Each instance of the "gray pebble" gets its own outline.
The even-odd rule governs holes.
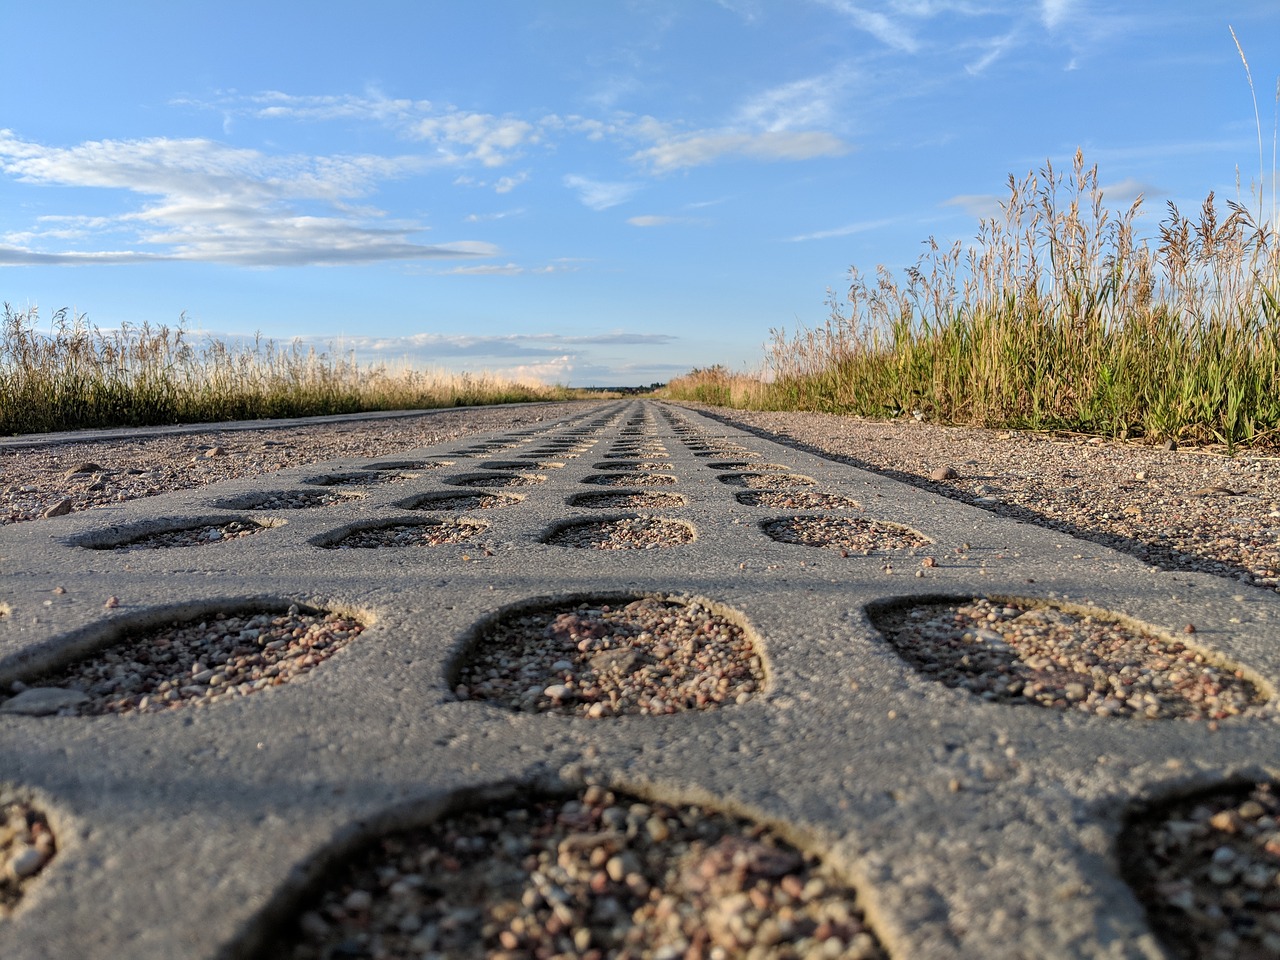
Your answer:
[[[30,716],[46,716],[55,714],[62,709],[77,706],[89,700],[88,695],[79,691],[49,687],[35,687],[27,689],[0,705],[0,713],[6,713]]]

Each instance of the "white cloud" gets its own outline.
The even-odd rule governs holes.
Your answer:
[[[624,182],[611,182],[599,181],[576,175],[567,175],[562,179],[565,186],[577,192],[582,203],[591,209],[599,211],[624,203],[632,197],[640,188],[639,184]]]
[[[707,221],[689,217],[662,215],[642,215],[629,218],[626,222],[630,225],[643,228],[667,226],[672,225],[707,225]]]
[[[1041,19],[1047,29],[1053,29],[1057,27],[1067,18],[1073,4],[1073,0],[1042,0],[1041,9]]]
[[[472,223],[477,223],[486,222],[504,219],[511,217],[522,216],[526,212],[524,208],[517,208],[512,210],[502,211],[498,211],[481,214],[474,213],[470,214],[465,218],[465,222]]]
[[[940,206],[952,206],[960,208],[973,217],[981,219],[1003,218],[1002,204],[1003,198],[993,194],[960,194],[952,197],[942,202]]]
[[[810,159],[825,156],[840,156],[853,149],[833,134],[820,131],[771,132],[755,133],[727,130],[723,131],[706,131],[668,139],[635,153],[632,158],[646,163],[656,172],[665,172],[686,167],[700,166],[730,155],[738,155],[766,161]]]
[[[889,218],[870,221],[864,221],[850,224],[840,227],[786,238],[787,242],[802,242],[846,236],[878,229],[896,223],[895,219]]]
[[[528,181],[530,174],[526,171],[514,176],[508,176],[500,178],[495,182],[494,187],[495,192],[502,194],[508,193],[523,183]]]
[[[1145,198],[1163,196],[1167,195],[1168,191],[1154,185],[1133,177],[1128,177],[1109,184],[1100,185],[1100,190],[1108,201],[1124,203],[1131,203],[1140,196]]]
[[[794,81],[769,89],[750,98],[738,109],[738,121],[750,128],[772,132],[819,127],[829,124],[835,112],[832,101],[850,81],[846,70]]]
[[[965,65],[964,70],[971,75],[979,75],[1017,44],[1019,37],[1019,31],[1015,30],[1006,34],[992,38],[982,43],[986,51],[978,59]]]
[[[870,34],[889,47],[908,53],[915,53],[921,46],[909,29],[884,13],[865,9],[864,5],[855,3],[850,0],[816,0],[821,4],[842,14],[850,20],[856,28]]]
[[[501,166],[520,155],[520,147],[540,141],[542,132],[538,124],[514,117],[463,111],[449,105],[437,105],[431,101],[388,97],[374,90],[364,95],[296,95],[274,90],[246,96],[231,94],[209,103],[188,99],[172,101],[176,104],[221,110],[227,118],[242,116],[263,120],[291,120],[301,122],[329,122],[350,121],[379,123],[410,138],[429,142],[435,147],[434,162],[449,165],[476,162],[489,167]]]
[[[682,218],[658,215],[642,215],[629,218],[626,222],[632,226],[643,227],[653,227],[667,225],[674,223],[683,222]]]
[[[202,139],[93,140],[70,148],[51,147],[20,139],[9,130],[0,130],[0,172],[24,183],[123,191],[149,199],[141,206],[116,216],[75,218],[77,237],[68,236],[63,221],[46,219],[21,234],[23,241],[0,250],[0,264],[114,263],[177,260],[228,263],[253,266],[358,263],[450,257],[488,257],[498,254],[494,245],[469,239],[426,245],[413,239],[427,228],[416,222],[390,219],[379,209],[349,202],[372,192],[382,180],[403,176],[422,168],[419,159],[359,155],[322,157],[274,156]],[[101,247],[107,235],[115,235],[110,248]],[[83,241],[68,248],[65,240]]]

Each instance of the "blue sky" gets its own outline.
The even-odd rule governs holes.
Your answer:
[[[1144,225],[1153,232],[1167,200],[1194,210],[1210,190],[1235,199],[1238,166],[1247,192],[1259,169],[1253,103],[1229,23],[1249,56],[1262,117],[1265,175],[1270,178],[1274,97],[1280,66],[1280,9],[1273,0],[624,0],[467,0],[463,2],[45,2],[2,4],[7,76],[0,83],[0,297],[19,309],[73,307],[107,330],[125,322],[174,323],[184,311],[193,330],[220,336],[261,334],[356,350],[360,359],[527,376],[573,385],[644,384],[714,363],[753,369],[771,328],[822,323],[827,288],[842,289],[848,266],[902,268],[914,262],[927,238],[969,239],[1003,192],[1005,181],[1052,160],[1065,169],[1079,146],[1118,207],[1146,195]]]

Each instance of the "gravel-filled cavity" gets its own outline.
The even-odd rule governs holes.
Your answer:
[[[596,509],[612,508],[619,509],[653,509],[687,505],[683,495],[666,492],[633,491],[610,492],[581,494],[569,497],[568,505]]]
[[[929,545],[930,541],[909,528],[896,524],[859,517],[806,515],[773,519],[760,524],[767,536],[779,542],[838,550],[845,554],[867,554],[880,551],[912,549]]]
[[[750,637],[740,625],[702,602],[647,597],[600,602],[587,601],[505,615],[482,627],[459,672],[454,691],[459,698],[493,701],[518,711],[552,712],[594,718],[631,714],[665,714],[745,702],[766,683],[762,661]]]
[[[122,551],[144,550],[212,545],[255,535],[278,525],[245,520],[230,520],[214,523],[203,523],[191,526],[154,531],[117,542],[91,541],[84,544],[88,549]]]
[[[595,464],[595,469],[609,471],[631,470],[640,471],[660,471],[673,469],[674,464],[668,461],[644,460],[619,460],[615,461],[605,461]]]
[[[408,461],[402,460],[390,462],[372,462],[358,468],[362,471],[416,471],[431,470],[454,465],[452,460],[414,460]]]
[[[194,704],[205,704],[246,695],[286,683],[333,655],[365,629],[361,621],[335,612],[307,611],[291,604],[286,611],[219,613],[141,631],[64,667],[16,684],[0,696],[0,713],[72,716],[157,712]]]
[[[57,853],[56,840],[44,814],[29,800],[7,789],[0,789],[0,920],[7,918],[16,908],[26,889]]]
[[[657,486],[672,485],[677,482],[676,476],[669,474],[630,472],[620,473],[594,474],[583,478],[582,483],[606,486]]]
[[[643,515],[602,521],[588,521],[563,525],[544,539],[546,543],[577,548],[605,550],[628,550],[672,547],[693,542],[695,536],[693,528],[688,523],[652,516]]]
[[[1183,960],[1269,960],[1280,957],[1280,799],[1277,784],[1263,783],[1222,789],[1189,797],[1152,809],[1130,820],[1121,842],[1121,861],[1126,877],[1144,905],[1153,928],[1172,955]]]
[[[854,499],[840,495],[799,489],[784,491],[747,491],[734,495],[738,502],[748,506],[760,506],[779,509],[822,510],[862,510],[862,505]]]
[[[811,478],[797,474],[772,474],[736,473],[720,475],[718,479],[727,485],[758,490],[779,490],[797,487],[814,485],[815,481]]]
[[[1032,600],[977,598],[925,604],[917,607],[893,606],[870,611],[873,622],[903,659],[929,679],[970,692],[987,701],[1075,710],[1105,716],[1218,721],[1232,716],[1257,714],[1267,697],[1238,667],[1179,641],[1105,615],[1070,611]]]
[[[328,474],[306,479],[301,482],[313,485],[324,486],[353,486],[403,483],[415,478],[416,474],[411,474],[372,470],[355,472]]]
[[[708,463],[707,467],[714,470],[765,472],[789,472],[792,468],[781,464],[751,461],[722,461]]]
[[[643,800],[593,786],[575,796],[534,798],[520,802],[492,802],[454,814],[429,826],[382,837],[340,868],[280,940],[259,956],[293,960],[373,957],[447,957],[461,960],[535,958],[679,960],[683,958],[836,958],[840,960],[878,960],[887,956],[865,920],[855,890],[812,855],[802,852],[763,826],[701,807]]]
[[[215,505],[224,509],[250,510],[255,511],[308,509],[334,505],[361,498],[359,494],[345,493],[329,490],[318,491],[277,491],[259,494],[254,494],[218,501]]]
[[[431,547],[460,543],[475,536],[487,528],[486,524],[462,518],[445,520],[428,519],[412,522],[388,523],[361,527],[320,545],[326,549],[340,550],[355,549],[413,547]]]
[[[434,493],[416,496],[396,503],[402,509],[421,510],[455,510],[492,509],[515,505],[522,502],[521,498],[513,495],[470,493]]]
[[[545,482],[547,478],[543,475],[527,473],[518,474],[494,473],[492,474],[467,474],[445,479],[445,483],[457,486],[492,487],[501,488],[538,485]]]

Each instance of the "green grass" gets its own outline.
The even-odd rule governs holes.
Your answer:
[[[1256,444],[1280,439],[1280,249],[1275,212],[1264,220],[1259,189],[1257,215],[1233,202],[1221,211],[1211,193],[1196,216],[1186,217],[1170,202],[1153,238],[1138,238],[1141,197],[1118,215],[1105,207],[1095,167],[1088,167],[1078,151],[1071,174],[1063,175],[1049,166],[1020,180],[1010,177],[1001,217],[983,221],[974,244],[943,248],[931,239],[922,258],[899,278],[881,266],[872,280],[851,267],[847,296],[829,295],[830,316],[821,328],[773,331],[760,376],[731,375],[720,366],[693,372],[668,384],[666,396],[757,409],[810,410],[887,417],[917,412],[936,422],[1010,428],[1061,429],[1102,435],[1197,443]]]
[[[337,358],[294,343],[287,347],[260,338],[241,346],[210,339],[195,345],[181,322],[176,327],[128,326],[105,333],[64,309],[54,314],[47,330],[41,330],[37,310],[15,311],[6,302],[0,334],[0,435],[58,431],[81,428],[205,422],[516,402],[571,399],[578,395],[567,388],[524,384],[484,375],[455,374],[357,364],[353,357]]]

